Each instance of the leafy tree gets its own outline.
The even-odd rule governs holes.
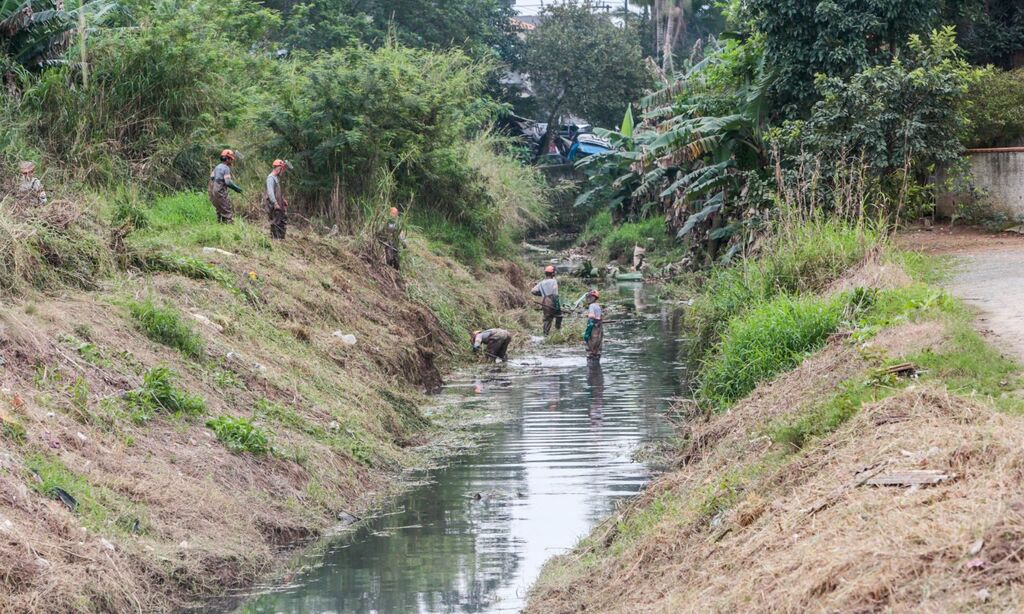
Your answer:
[[[91,22],[96,16],[105,13],[110,7],[109,3],[96,1],[84,3],[73,10],[66,10],[64,0],[0,0],[0,74],[7,89],[13,89],[15,74],[21,70],[38,70],[60,61],[71,44],[71,31],[78,26],[80,12],[84,12]]]
[[[980,65],[991,64],[1004,68],[1013,68],[1024,64],[1024,6],[1017,0],[946,0],[943,16],[944,22],[956,25],[958,34],[958,41],[972,63]]]
[[[907,169],[925,178],[936,164],[954,162],[963,151],[960,139],[967,124],[963,102],[976,73],[960,56],[953,27],[947,27],[925,40],[915,35],[911,37],[906,54],[886,64],[868,68],[845,80],[834,77],[820,79],[817,86],[823,98],[815,107],[801,142],[808,150],[833,159],[844,153],[861,156],[875,175],[885,176]]]
[[[848,78],[867,67],[888,62],[904,47],[912,34],[924,34],[930,30],[940,4],[932,0],[747,0],[745,8],[757,32],[764,36],[766,58],[769,68],[775,75],[771,93],[776,112],[788,118],[805,117],[819,96],[814,82],[818,73],[841,79]]]
[[[504,60],[510,59],[516,39],[509,18],[514,14],[510,3],[505,0],[447,0],[443,2],[425,2],[421,0],[269,0],[268,6],[281,12],[284,17],[283,26],[277,34],[277,39],[289,48],[311,50],[337,49],[360,42],[376,46],[384,43],[389,31],[393,32],[399,43],[411,47],[435,49],[458,47],[475,57],[482,57],[496,50]]]
[[[620,120],[628,104],[639,98],[644,88],[651,81],[643,63],[637,32],[632,27],[617,27],[608,15],[596,13],[590,4],[572,1],[549,7],[543,13],[543,21],[526,39],[526,65],[539,106],[547,116],[549,126],[553,125],[561,113],[571,113],[584,117],[598,125],[613,126]]]
[[[713,50],[707,59],[676,79],[675,83],[644,99],[640,105],[649,119],[632,133],[606,133],[622,150],[586,159],[580,166],[590,175],[591,188],[576,201],[581,207],[596,199],[605,199],[618,219],[633,219],[653,215],[664,215],[672,232],[707,258],[717,258],[723,246],[730,242],[733,248],[724,254],[728,257],[742,247],[746,228],[760,223],[756,216],[744,216],[744,210],[755,204],[759,172],[765,167],[766,155],[762,137],[765,120],[765,94],[767,83],[760,58],[763,50],[754,42],[729,41],[725,47]]]
[[[964,142],[970,147],[991,147],[1024,145],[1024,69],[1009,71],[992,69],[984,71],[979,80],[973,84],[970,90],[966,112],[971,125]]]

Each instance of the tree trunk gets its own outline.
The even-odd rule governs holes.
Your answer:
[[[666,5],[665,9],[666,20],[663,47],[662,68],[669,76],[674,71],[673,58],[673,42],[675,39],[674,32],[675,22],[677,18],[677,9],[673,0],[666,0]]]

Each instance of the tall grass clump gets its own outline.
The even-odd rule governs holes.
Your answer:
[[[137,328],[151,340],[176,349],[186,356],[197,359],[202,357],[204,350],[204,344],[202,338],[188,325],[183,321],[179,313],[171,307],[156,305],[152,300],[147,298],[144,302],[128,301],[127,306]]]
[[[762,247],[758,256],[746,259],[731,267],[716,269],[711,273],[685,318],[685,325],[699,341],[694,347],[707,347],[724,330],[730,319],[782,294],[797,294],[822,290],[852,266],[864,259],[871,250],[879,248],[884,242],[883,234],[870,224],[816,218],[781,228]]]
[[[139,424],[147,422],[156,414],[164,414],[178,417],[203,415],[206,411],[206,404],[203,398],[183,391],[174,385],[177,374],[165,367],[155,367],[144,374],[142,386],[124,394],[124,398],[133,421]]]
[[[182,192],[158,198],[146,209],[144,226],[130,237],[131,243],[145,248],[174,249],[201,247],[215,247],[227,250],[248,249],[268,249],[270,244],[264,233],[240,219],[229,225],[217,223],[216,214],[205,193],[195,192]]]
[[[784,294],[763,303],[730,321],[711,357],[701,368],[699,398],[717,408],[727,407],[753,390],[756,385],[800,364],[807,354],[820,348],[842,321],[846,301],[838,298],[829,300],[813,296],[798,297]]]

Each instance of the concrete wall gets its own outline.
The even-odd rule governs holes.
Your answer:
[[[969,153],[975,186],[988,194],[988,200],[992,207],[1014,218],[1024,218],[1024,148],[1014,148],[1016,149],[981,151]]]
[[[1024,148],[1003,148],[999,149],[968,150],[973,177],[973,186],[975,191],[986,195],[983,202],[995,211],[1003,213],[1012,219],[1024,221]],[[969,196],[964,194],[941,194],[938,199],[938,214],[943,217],[950,217],[955,211],[958,204],[969,201]]]

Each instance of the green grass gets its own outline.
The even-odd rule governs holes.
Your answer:
[[[756,385],[796,366],[809,354],[822,346],[830,334],[836,331],[842,321],[847,301],[845,297],[828,300],[813,296],[799,297],[783,295],[766,302],[731,320],[712,356],[701,369],[700,376],[699,398],[717,408],[723,409],[750,393]]]
[[[131,236],[132,243],[142,247],[159,249],[193,247],[217,247],[228,251],[242,249],[271,249],[270,239],[259,229],[239,219],[231,224],[218,224],[214,208],[205,193],[180,193],[157,199],[145,212],[145,224]]]
[[[177,374],[164,367],[157,367],[145,372],[142,386],[125,394],[124,398],[132,421],[141,424],[151,420],[155,414],[164,414],[176,417],[203,415],[206,411],[206,404],[202,397],[184,392],[173,385]]]
[[[715,269],[701,286],[694,303],[685,315],[684,324],[696,341],[693,348],[710,347],[732,318],[779,295],[819,291],[860,260],[881,242],[877,231],[861,226],[851,226],[831,221],[817,221],[787,231],[764,248],[761,257],[744,260],[732,267]]]
[[[238,453],[248,452],[257,455],[267,454],[271,449],[268,436],[261,428],[253,424],[249,419],[222,415],[214,419],[207,421],[206,426],[214,432],[218,440],[233,452]]]
[[[11,420],[2,420],[0,423],[0,436],[9,441],[18,444],[26,443],[27,438],[27,433],[25,427],[19,422]]]
[[[137,328],[151,340],[176,349],[189,358],[200,359],[204,353],[204,344],[202,338],[187,324],[183,321],[179,313],[170,306],[158,306],[149,298],[142,302],[128,300],[126,304]]]
[[[613,228],[601,241],[601,247],[607,254],[609,260],[617,260],[621,262],[632,262],[633,251],[635,246],[647,248],[651,256],[655,255],[658,251],[670,249],[673,243],[672,239],[668,234],[666,223],[662,216],[657,216],[637,222],[627,222]]]
[[[601,243],[607,236],[611,234],[614,228],[611,212],[607,210],[601,210],[588,219],[578,239],[579,244],[584,245],[595,243]]]
[[[72,496],[77,503],[74,511],[84,526],[95,531],[108,532],[112,530],[126,534],[144,533],[148,526],[144,509],[139,505],[130,501],[112,490],[91,484],[86,478],[72,471],[57,458],[39,453],[34,453],[25,457],[24,466],[27,472],[26,480],[33,490],[47,497],[58,499],[57,488]]]

